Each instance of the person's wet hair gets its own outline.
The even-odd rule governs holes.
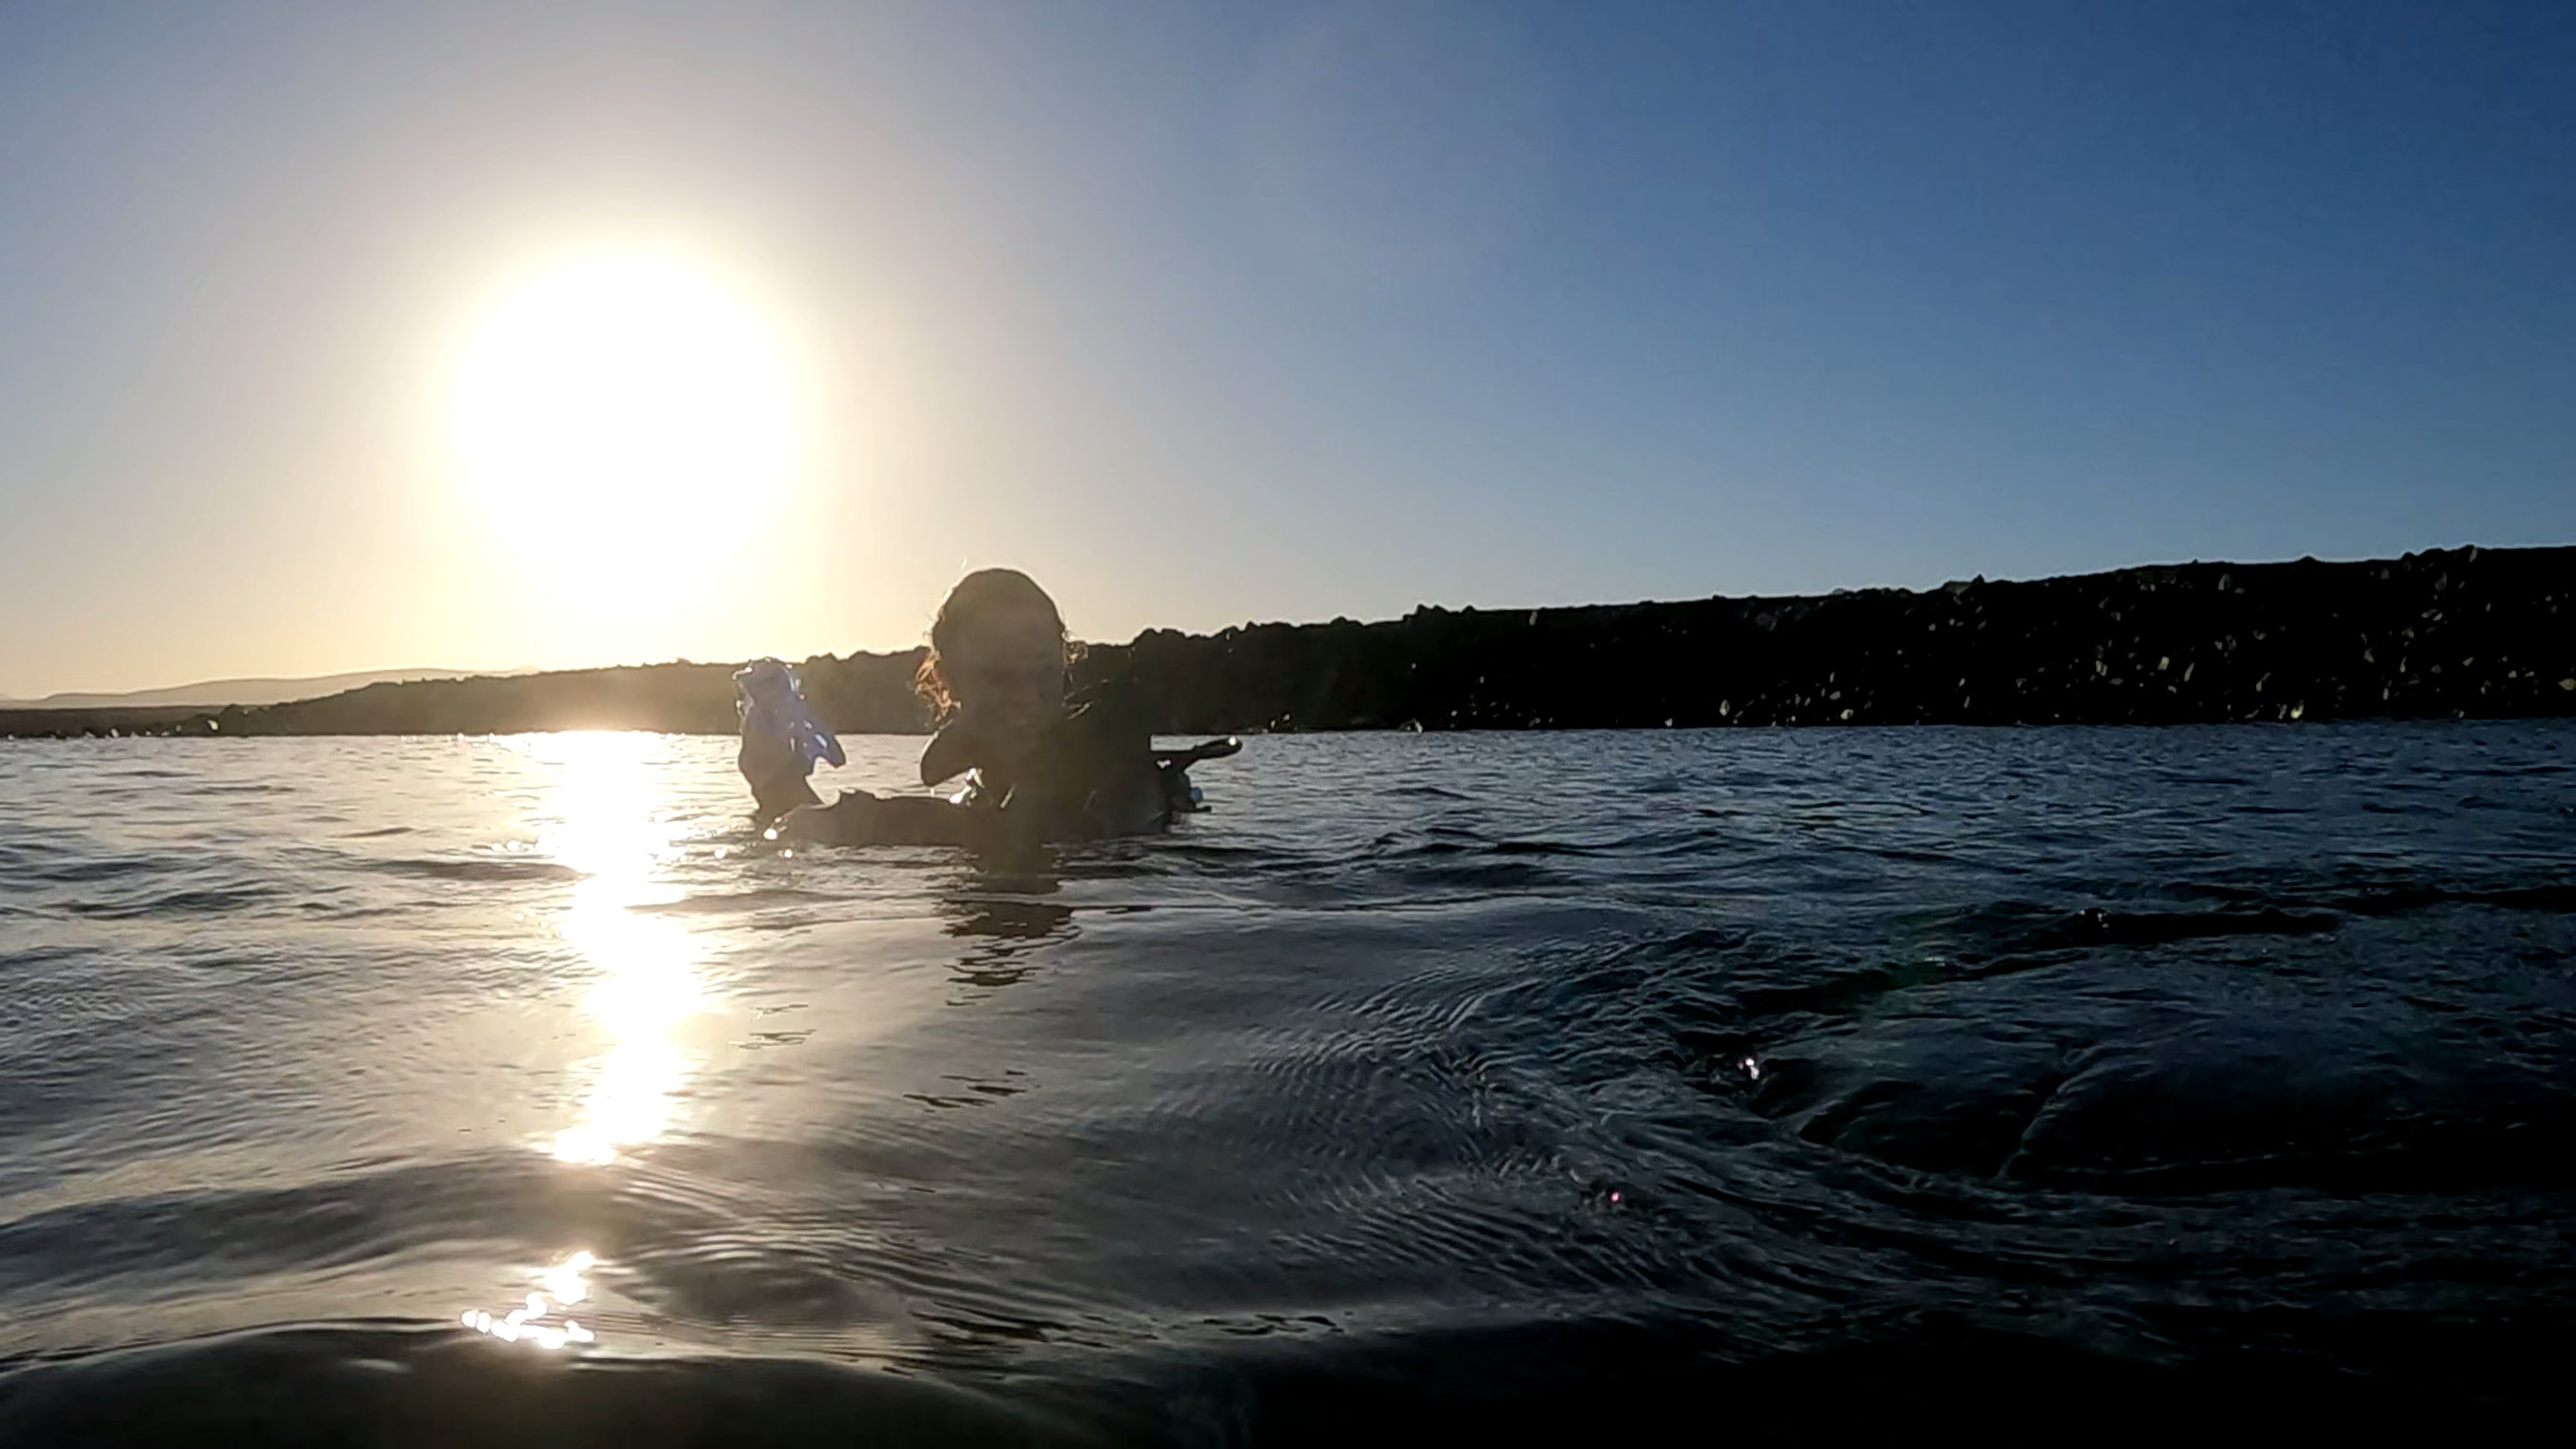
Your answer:
[[[936,614],[929,635],[929,646],[916,675],[916,690],[930,706],[934,725],[946,722],[957,710],[953,682],[943,669],[943,658],[953,657],[962,635],[979,621],[1016,612],[1041,614],[1052,622],[1068,667],[1079,653],[1067,634],[1055,602],[1028,575],[1011,568],[988,568],[969,573],[954,586]]]

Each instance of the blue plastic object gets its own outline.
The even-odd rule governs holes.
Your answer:
[[[819,758],[837,767],[846,763],[845,751],[836,737],[813,718],[794,670],[775,658],[764,658],[753,662],[732,675],[738,691],[738,709],[744,735],[764,734],[784,742],[798,757],[808,775]]]

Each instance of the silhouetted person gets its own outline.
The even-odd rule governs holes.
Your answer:
[[[824,843],[943,843],[997,845],[1108,838],[1160,831],[1194,800],[1184,771],[1191,762],[1233,753],[1235,741],[1213,741],[1186,752],[1155,751],[1147,721],[1122,680],[1068,694],[1068,669],[1075,654],[1054,601],[1024,573],[998,567],[969,574],[954,587],[935,618],[917,686],[932,707],[937,731],[921,757],[921,781],[933,787],[964,774],[964,787],[948,799],[845,792],[827,806],[804,784],[804,764],[784,741],[746,738],[739,762],[760,807],[757,817],[783,839]]]

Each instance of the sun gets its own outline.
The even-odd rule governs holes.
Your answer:
[[[775,505],[793,473],[801,442],[796,378],[776,330],[715,271],[669,253],[590,254],[533,268],[500,289],[470,329],[452,364],[449,430],[458,468],[504,535],[527,549],[568,586],[612,594],[712,549],[739,545]]]

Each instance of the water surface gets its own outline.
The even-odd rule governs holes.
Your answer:
[[[855,1426],[943,1443],[1047,1435],[1190,1444],[1301,1442],[1369,1425],[1610,1428],[1682,1405],[1731,1421],[1873,1402],[1993,1404],[2045,1393],[2512,1403],[2552,1382],[2576,1312],[2576,727],[2513,725],[1272,736],[1197,774],[1214,808],[1165,838],[989,861],[946,850],[779,850],[748,831],[727,740],[644,736],[0,742],[0,1439],[396,1442],[541,1429],[554,1442],[842,1442]],[[899,785],[920,742],[871,739],[838,783]]]

